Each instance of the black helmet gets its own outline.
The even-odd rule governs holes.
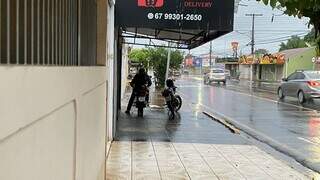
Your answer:
[[[173,87],[174,85],[174,83],[172,79],[167,79],[166,82],[166,86],[169,87]]]
[[[145,74],[146,72],[144,68],[140,68],[139,70],[139,74]]]

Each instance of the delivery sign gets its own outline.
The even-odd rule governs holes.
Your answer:
[[[198,30],[214,30],[218,31],[229,32],[233,30],[234,10],[234,0],[116,0],[116,25],[120,27],[156,28],[157,29],[177,29],[181,30],[185,29]]]

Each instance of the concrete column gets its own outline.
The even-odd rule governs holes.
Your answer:
[[[106,65],[108,70],[106,73],[107,73],[108,80],[107,87],[107,143],[107,151],[109,150],[111,142],[112,141],[115,130],[115,126],[113,114],[113,107],[114,95],[113,91],[115,86],[114,81],[114,72],[115,52],[115,46],[116,40],[114,22],[114,5],[112,4],[108,4],[107,17],[107,61]]]
[[[96,55],[97,61],[97,65],[106,65],[107,47],[107,9],[108,1],[106,0],[97,0],[97,38],[97,57]]]

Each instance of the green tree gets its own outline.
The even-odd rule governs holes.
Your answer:
[[[155,77],[158,79],[159,83],[159,84],[162,88],[164,86],[166,70],[167,62],[168,50],[164,48],[150,48],[148,49],[149,53],[150,63],[153,68]],[[182,52],[178,50],[175,50],[171,52],[170,69],[179,69],[181,64],[183,60],[183,54]]]
[[[304,37],[304,41],[310,44],[311,45],[315,45],[315,39],[316,41],[315,36],[315,32],[314,28],[313,28],[310,33],[309,33]]]
[[[292,36],[291,39],[289,39],[287,43],[283,43],[283,41],[280,45],[280,47],[279,51],[288,50],[286,49],[291,49],[300,48],[307,47],[307,46],[304,40],[297,36]]]
[[[172,51],[171,54],[170,68],[172,69],[179,70],[183,61],[183,52],[178,50],[174,50],[176,51]]]
[[[159,81],[159,85],[163,87],[164,86],[166,70],[167,62],[168,50],[164,48],[145,48],[143,49],[133,49],[129,54],[129,59],[135,62],[137,62],[142,63],[145,68],[149,68],[152,67],[154,71],[155,76],[158,80]],[[179,69],[181,64],[182,64],[183,58],[183,52],[182,52],[178,50],[171,51],[170,69]],[[149,65],[150,67],[147,66]]]
[[[317,50],[317,54],[320,55],[320,37],[319,39],[318,35],[320,32],[320,5],[319,0],[262,0],[267,6],[267,4],[269,4],[274,8],[278,7],[279,8],[283,9],[286,14],[291,16],[295,16],[300,18],[303,17],[307,17],[311,20],[309,20],[309,25],[313,25],[313,26],[315,30],[315,35]],[[258,0],[256,1],[262,1]]]
[[[144,67],[148,69],[149,68],[148,65],[149,64],[148,61],[149,53],[148,49],[132,49],[128,56],[131,61],[135,62],[142,63]]]

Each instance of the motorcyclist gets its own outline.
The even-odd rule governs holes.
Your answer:
[[[141,86],[146,85],[148,86],[146,87],[150,87],[152,83],[150,78],[147,74],[144,68],[139,69],[139,70],[138,74],[136,74],[130,84],[133,88],[133,90],[128,104],[127,109],[125,112],[125,113],[130,114],[130,111],[136,96],[137,96],[137,94],[140,90]],[[146,99],[147,103],[149,100],[149,96],[147,93]]]

